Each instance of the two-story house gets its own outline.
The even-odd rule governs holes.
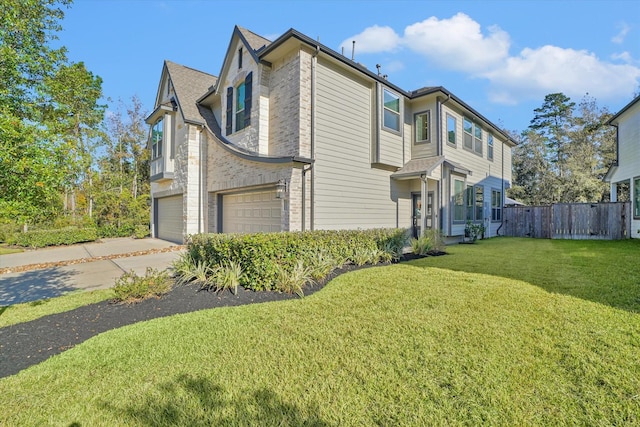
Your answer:
[[[411,227],[417,235],[424,228],[436,228],[452,239],[462,238],[467,220],[484,224],[487,236],[495,236],[501,224],[505,193],[511,181],[511,149],[516,143],[482,115],[443,87],[428,87],[412,91],[403,90],[385,78],[316,41],[292,29],[272,42],[242,28],[235,27],[218,77],[165,60],[153,113],[146,119],[150,126],[152,217],[153,236],[180,242],[188,235],[203,232],[245,232],[394,227]]]
[[[618,201],[618,187],[625,188],[629,193],[623,198],[630,200],[632,204],[632,213],[630,238],[640,238],[640,96],[638,96],[611,118],[607,123],[615,127],[617,131],[616,140],[616,160],[603,179],[611,184],[611,202]]]

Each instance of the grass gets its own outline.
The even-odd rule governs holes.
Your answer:
[[[640,303],[638,286],[632,287],[633,277],[640,277],[640,242],[564,242],[494,238],[477,244],[449,247],[450,255],[384,267],[360,270],[338,277],[320,292],[299,300],[203,311],[141,323],[105,333],[14,376],[0,380],[0,425],[236,425],[640,425]]]
[[[0,327],[26,322],[48,315],[72,310],[76,308],[109,299],[114,298],[114,294],[113,289],[103,289],[105,290],[85,291],[81,290],[75,291],[59,297],[12,305],[5,307],[0,307]]]
[[[4,255],[9,254],[23,252],[23,250],[21,249],[12,248],[4,247],[0,245],[0,255]]]

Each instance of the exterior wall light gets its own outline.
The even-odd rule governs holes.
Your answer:
[[[276,187],[276,198],[278,199],[282,199],[285,197],[286,187],[286,182],[283,180],[285,179],[281,179],[277,182]]]

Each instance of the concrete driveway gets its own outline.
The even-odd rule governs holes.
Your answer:
[[[89,290],[110,288],[124,272],[133,271],[142,276],[148,267],[163,270],[171,266],[172,262],[177,259],[182,251],[181,247],[173,243],[157,239],[112,238],[90,243],[61,247],[31,250],[15,254],[0,255],[0,306],[4,306],[58,296],[77,289]]]

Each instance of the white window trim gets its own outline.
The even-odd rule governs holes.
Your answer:
[[[446,113],[446,141],[449,146],[458,148],[457,147],[457,134],[458,136],[457,127],[457,117],[449,113]],[[449,118],[453,119],[454,123],[454,141],[453,143],[449,141]]]
[[[426,144],[431,142],[431,125],[430,121],[431,117],[431,110],[426,110],[414,114],[414,144]],[[421,116],[426,116],[427,126],[427,132],[426,139],[418,140],[417,135],[418,131],[417,120]]]
[[[487,133],[487,159],[491,161],[495,160],[494,159],[494,152],[495,154],[494,147],[495,147],[493,134],[489,133]]]
[[[380,93],[380,103],[381,107],[380,112],[380,118],[381,128],[389,132],[394,133],[398,135],[402,135],[403,121],[402,119],[403,115],[403,99],[401,95],[385,87],[382,87]],[[393,113],[398,115],[398,129],[396,129],[385,126],[384,121],[384,115],[385,109]],[[398,98],[399,109],[398,113],[390,109],[386,108],[384,101],[384,95],[386,91],[391,95]]]
[[[487,134],[486,133],[483,128],[474,121],[466,116],[463,116],[463,124],[462,128],[463,132],[463,143],[462,145],[465,150],[472,152],[482,158],[484,149],[483,150],[484,139],[483,134]],[[467,147],[465,143],[465,137],[466,135],[470,136],[471,140],[471,147]],[[471,125],[471,133],[467,132],[465,128],[465,121],[468,121]],[[480,134],[480,138],[477,138],[476,134],[479,130]],[[478,146],[480,149],[478,152]]]
[[[493,188],[491,188],[491,222],[496,223],[502,222],[503,208],[503,193],[501,189]],[[500,194],[500,199],[498,205],[493,205],[494,199],[494,192]],[[500,219],[494,219],[494,214],[493,216],[494,209],[498,210],[500,213]]]

